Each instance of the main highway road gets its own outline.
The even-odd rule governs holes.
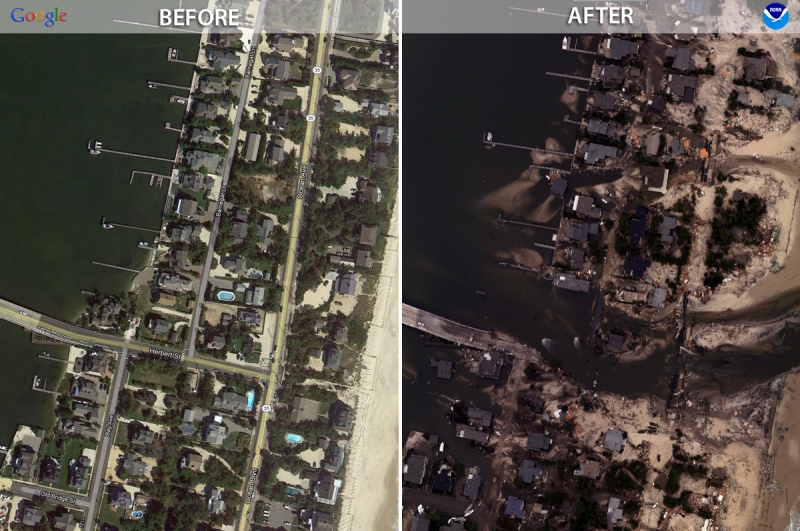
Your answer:
[[[335,29],[333,11],[338,9],[338,0],[324,0],[315,57],[312,66],[321,68],[318,74],[312,74],[306,115],[308,120],[303,142],[300,149],[299,172],[295,184],[294,207],[290,223],[288,256],[284,272],[279,320],[275,335],[275,356],[274,367],[280,367],[285,355],[285,342],[289,321],[289,317],[292,313],[295,281],[297,273],[297,261],[300,233],[303,223],[303,213],[305,201],[305,193],[310,175],[309,163],[317,130],[316,114],[317,114],[327,67],[327,59],[333,39]],[[240,517],[236,527],[236,531],[246,531],[255,496],[255,482],[262,465],[263,456],[262,451],[266,449],[267,422],[270,414],[263,410],[271,405],[278,385],[279,370],[275,369],[269,374],[265,393],[263,394],[249,468],[252,472],[249,485],[246,484]]]

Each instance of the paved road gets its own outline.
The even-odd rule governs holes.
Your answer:
[[[0,320],[4,320],[25,328],[59,340],[64,342],[89,348],[96,346],[119,353],[127,349],[132,353],[144,353],[160,355],[168,358],[182,361],[187,364],[192,364],[201,369],[217,370],[233,373],[237,373],[247,377],[265,378],[265,371],[259,368],[249,367],[230,362],[198,355],[190,359],[183,356],[182,352],[151,344],[134,341],[128,341],[123,338],[89,330],[64,321],[43,315],[28,308],[23,307],[6,300],[0,298]]]
[[[13,481],[11,487],[11,492],[15,495],[28,498],[35,496],[43,496],[51,500],[55,503],[63,505],[70,508],[75,508],[80,510],[84,510],[90,506],[90,502],[86,497],[58,489],[43,486],[33,485],[17,481]]]
[[[101,498],[103,487],[103,480],[107,466],[110,450],[113,445],[114,437],[117,425],[115,418],[119,392],[125,381],[126,367],[128,354],[126,348],[118,356],[117,367],[113,377],[108,400],[100,426],[100,436],[91,478],[89,497],[90,503],[84,515],[86,524],[85,528],[90,530],[94,529],[94,520],[97,513],[98,504],[102,502]]]
[[[239,105],[235,115],[229,148],[222,174],[221,189],[217,211],[213,221],[208,247],[208,252],[203,270],[201,275],[196,303],[190,326],[188,357],[194,357],[197,339],[197,334],[211,267],[214,255],[215,245],[225,200],[225,195],[238,142],[241,120],[247,101],[253,69],[256,57],[264,10],[268,0],[261,0],[256,20],[253,27],[253,36],[248,57],[248,61],[245,65],[244,79],[241,85],[239,97]]]
[[[297,271],[297,258],[300,231],[302,227],[305,198],[305,191],[311,173],[309,167],[314,140],[317,132],[317,120],[308,122],[303,142],[300,147],[299,172],[295,183],[294,208],[290,222],[288,255],[283,278],[283,288],[281,298],[281,310],[274,338],[275,352],[274,370],[269,375],[265,392],[262,397],[261,406],[272,405],[274,394],[279,384],[278,377],[285,353],[285,340],[290,317],[292,313],[295,282]],[[306,116],[316,116],[325,77],[327,58],[331,47],[334,33],[332,12],[339,0],[324,0],[316,53],[312,66],[323,66],[323,72],[318,75],[312,74]],[[254,472],[262,468],[262,451],[266,449],[266,425],[270,415],[260,410],[248,469]],[[252,503],[242,503],[241,513],[236,529],[242,531],[247,530],[249,512],[252,508]],[[260,18],[266,3],[262,0],[257,27],[260,27]],[[247,484],[243,499],[247,499]]]

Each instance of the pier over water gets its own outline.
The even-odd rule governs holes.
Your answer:
[[[494,349],[509,353],[517,357],[530,359],[537,354],[535,350],[510,338],[504,337],[487,330],[471,327],[439,316],[403,303],[402,310],[402,321],[404,325],[460,345],[481,350],[487,350]]]

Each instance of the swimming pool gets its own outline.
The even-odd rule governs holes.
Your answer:
[[[291,433],[287,433],[289,434],[286,434],[286,438],[287,442],[294,444],[301,444],[304,440],[305,439],[301,436],[296,434]]]
[[[131,513],[131,518],[135,519],[139,519],[143,517],[143,511],[134,511],[132,512]]]
[[[235,300],[235,295],[233,292],[227,291],[218,291],[217,296],[218,300],[229,302]]]
[[[297,496],[303,492],[299,489],[294,487],[286,487],[285,492],[288,496],[292,496],[293,497]]]
[[[246,397],[247,395],[247,402],[246,411],[250,411],[253,409],[255,397],[255,391],[252,391],[252,390],[247,392]]]
[[[259,280],[263,278],[263,274],[261,272],[257,271],[252,271],[247,273],[246,277],[251,279],[258,280]]]

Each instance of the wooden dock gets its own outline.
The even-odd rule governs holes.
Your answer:
[[[140,270],[115,265],[96,261],[92,261],[92,264],[95,265],[106,267],[119,270],[136,273],[140,273]]]
[[[36,386],[37,379],[39,379],[37,374],[33,378],[32,386],[32,390],[49,394],[56,396],[60,395],[58,392],[52,391],[45,388],[46,387],[47,379],[45,378],[41,388]]]
[[[597,52],[592,51],[588,50],[583,50],[572,47],[572,38],[568,38],[566,47],[561,49],[564,49],[562,50],[578,53],[580,53],[592,55],[597,55]],[[577,38],[576,40],[576,45],[577,43]]]
[[[586,88],[579,87],[572,85],[570,85],[568,89],[568,94],[572,94],[576,91],[587,93],[588,93],[588,89]]]
[[[502,226],[507,223],[529,227],[533,228],[537,228],[549,230],[557,232],[561,229],[559,227],[555,227],[538,224],[530,222],[518,221],[502,218],[502,215],[498,215],[497,221],[500,226]]]
[[[168,51],[167,58],[168,61],[195,66],[199,66],[196,61],[193,61],[178,59],[178,49],[172,48],[170,47]],[[173,52],[174,51],[175,56],[173,59]]]
[[[153,160],[161,161],[171,163],[175,163],[174,159],[170,159],[159,157],[153,156],[134,153],[112,150],[105,148],[98,150],[102,153],[109,153],[127,156],[146,159]]]
[[[572,120],[568,114],[565,114],[563,120],[564,122],[580,126],[584,125],[582,121],[578,121]]]
[[[153,81],[147,81],[148,84],[152,84],[161,87],[166,87],[175,89],[189,91],[190,93],[192,89],[191,87],[176,85],[165,83]]]
[[[150,177],[150,185],[152,185],[155,178],[158,178],[157,186],[161,186],[163,179],[171,180],[170,176],[156,173],[152,172],[148,172],[137,170],[133,170],[128,184],[132,184],[135,176],[138,174]],[[147,228],[142,230],[148,230]]]
[[[162,232],[159,230],[142,227],[112,222],[107,222],[111,224],[116,228],[123,228],[136,230],[159,234]]]
[[[180,128],[176,128],[172,127],[170,122],[166,122],[165,125],[165,129],[171,131],[181,133],[184,131]]]
[[[500,146],[539,152],[567,157],[571,157],[574,155],[569,153],[541,148],[530,147],[497,142],[491,140],[491,133],[487,133],[484,137],[483,142],[488,149],[492,148],[496,146]]]
[[[544,248],[547,249],[555,251],[556,249],[556,247],[538,243],[533,243],[534,247]],[[554,229],[557,230],[559,229]]]
[[[539,273],[540,271],[539,269],[530,267],[524,266],[517,264],[506,262],[498,262],[498,265],[502,267],[507,267],[524,271],[528,272]]]
[[[183,96],[179,96],[172,94],[174,95],[170,95],[169,102],[172,103],[178,103],[184,105],[187,103],[187,98]]]
[[[530,174],[530,170],[533,169],[540,169],[545,170],[552,171],[564,174],[570,174],[572,170],[566,170],[553,167],[537,165],[531,164],[529,168],[529,176]]]
[[[582,81],[590,82],[593,80],[590,78],[566,74],[550,72],[546,72],[546,75],[551,76]]]
[[[71,362],[67,359],[57,358],[55,357],[47,356],[43,354],[39,354],[37,357],[41,359],[54,361],[66,364],[68,364]]]

